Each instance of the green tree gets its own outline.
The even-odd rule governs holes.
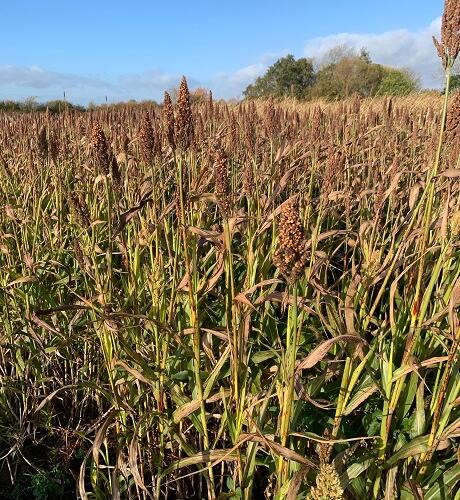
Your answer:
[[[347,54],[337,60],[336,54],[333,59],[338,62],[327,63],[317,72],[316,83],[312,93],[316,97],[321,97],[332,100],[337,100],[349,97],[356,94],[366,97],[375,95],[380,86],[385,70],[383,66],[371,62],[368,53],[363,51],[360,55],[355,55]]]
[[[418,81],[409,71],[390,68],[385,68],[385,75],[382,80],[376,95],[381,95],[404,96],[416,91],[419,90],[419,85]]]
[[[295,59],[292,54],[285,57],[281,58],[268,68],[267,72],[246,88],[243,94],[247,98],[254,98],[270,96],[282,97],[291,96],[300,99],[308,98],[315,79],[315,75],[312,61],[308,59],[304,58]]]
[[[450,85],[451,90],[460,89],[460,73],[458,74],[456,74],[452,75]]]
[[[320,97],[332,100],[337,100],[346,98],[356,94],[365,97],[371,97],[377,95],[406,95],[419,89],[418,80],[408,71],[384,66],[372,62],[369,52],[364,48],[358,53],[348,46],[336,46],[328,52],[322,62],[316,75],[316,82],[312,93],[314,97]]]

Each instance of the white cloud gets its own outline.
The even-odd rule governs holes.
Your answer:
[[[258,77],[264,74],[268,67],[268,65],[261,63],[257,63],[239,69],[232,73],[221,72],[210,82],[210,86],[216,98],[227,98],[240,97],[244,89]]]
[[[162,91],[179,85],[182,75],[168,73],[156,70],[138,74],[123,75],[118,78],[118,85],[127,91],[130,89],[147,91],[151,90]],[[192,77],[188,77],[187,81],[190,88],[196,87],[200,85],[199,81]]]
[[[257,77],[262,76],[273,63],[278,59],[288,54],[288,49],[283,51],[263,54],[260,58],[258,62],[241,68],[231,73],[223,72],[219,73],[210,83],[211,88],[217,97],[229,98],[240,97],[247,86],[255,81]]]
[[[406,29],[393,30],[380,33],[342,33],[311,39],[304,47],[304,55],[319,60],[332,48],[338,45],[347,45],[359,51],[364,46],[369,50],[372,60],[381,64],[410,69],[420,77],[423,85],[427,87],[440,87],[441,81],[440,63],[432,41],[432,35],[439,36],[441,23],[440,16],[428,26],[418,31],[410,31]]]
[[[222,84],[237,85],[244,85],[250,83],[265,72],[269,65],[262,63],[257,63],[239,69],[232,73],[227,73],[223,72],[219,73],[216,77],[216,81]]]
[[[106,95],[110,101],[134,99],[162,99],[162,92],[180,84],[181,75],[171,74],[159,71],[152,71],[139,74],[121,75],[112,81],[74,74],[51,71],[37,66],[28,66],[0,65],[0,99],[24,99],[33,95],[40,101],[50,100],[63,97],[61,92],[65,91],[68,98],[73,102],[85,104],[91,101],[98,102],[103,102]],[[189,78],[188,83],[191,88],[197,87],[200,83],[195,78]]]
[[[13,86],[32,89],[67,88],[80,88],[84,87],[93,88],[110,88],[111,84],[96,78],[87,77],[79,75],[62,73],[46,70],[37,66],[24,66],[2,65],[0,68],[0,86]]]

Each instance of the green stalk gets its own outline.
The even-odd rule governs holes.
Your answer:
[[[293,283],[290,288],[292,292],[293,304],[289,306],[288,315],[288,322],[286,340],[286,349],[283,364],[283,380],[282,401],[280,421],[280,441],[282,446],[286,446],[288,441],[292,413],[294,401],[295,367],[297,352],[298,301],[297,283]],[[289,461],[286,461],[283,457],[279,457],[278,470],[278,488],[280,489],[288,478],[289,470]]]
[[[179,192],[181,216],[181,228],[186,271],[188,278],[190,317],[190,324],[193,329],[193,334],[194,372],[195,378],[196,396],[200,404],[200,418],[203,431],[203,445],[205,450],[209,450],[209,436],[208,432],[205,405],[203,398],[203,388],[200,374],[201,356],[201,335],[199,323],[198,308],[198,301],[195,289],[195,268],[192,273],[188,251],[188,245],[186,227],[186,220],[184,202],[182,161],[178,160]],[[215,492],[213,474],[212,469],[209,469],[208,493],[211,499],[215,498]]]
[[[421,255],[418,271],[410,322],[408,339],[401,363],[402,366],[406,365],[410,360],[416,346],[426,312],[434,285],[433,278],[431,281],[431,288],[425,292],[424,299],[420,308],[420,296],[423,273],[425,266],[426,251],[428,244],[434,199],[435,191],[435,181],[439,168],[441,157],[448,106],[449,93],[451,77],[451,67],[446,68],[446,87],[443,104],[439,137],[435,160],[433,168],[428,172],[427,181],[423,198],[427,195],[425,210],[423,221],[424,225],[422,240],[419,251]],[[385,459],[392,420],[396,408],[405,384],[406,376],[402,376],[396,383],[391,395],[386,418],[382,419],[381,435],[382,439],[379,457],[380,462]],[[376,498],[379,490],[381,471],[379,471],[374,486],[374,498]],[[436,266],[438,274],[440,271],[441,257]]]

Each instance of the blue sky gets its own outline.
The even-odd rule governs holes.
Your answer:
[[[161,98],[163,90],[175,85],[182,74],[187,75],[190,85],[210,87],[217,97],[239,97],[243,89],[279,57],[288,53],[321,59],[328,49],[340,43],[356,47],[367,46],[376,62],[410,68],[419,75],[426,86],[439,86],[439,67],[431,41],[431,33],[438,33],[443,5],[443,0],[386,0],[382,2],[356,0],[340,1],[284,0],[215,2],[205,1],[172,2],[103,0],[56,1],[52,0],[9,1],[3,0],[0,4],[0,99],[19,99],[34,95],[39,100],[61,98],[64,89],[69,100],[85,104],[92,100],[100,103],[107,94],[108,100]]]

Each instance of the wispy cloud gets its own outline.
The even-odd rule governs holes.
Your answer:
[[[346,45],[358,50],[365,46],[369,51],[372,59],[378,63],[391,66],[408,68],[420,77],[424,86],[429,87],[437,87],[441,86],[440,73],[440,64],[432,42],[432,35],[439,36],[441,21],[440,16],[428,26],[418,31],[412,31],[405,29],[393,30],[380,33],[341,33],[313,39],[307,42],[304,48],[305,56],[321,60],[330,49],[338,45]]]
[[[87,77],[79,75],[56,72],[47,70],[37,66],[24,66],[2,65],[0,68],[0,86],[14,86],[35,89],[47,89],[56,87],[61,88],[81,88],[85,87],[92,88],[110,88],[112,84],[96,78]]]
[[[233,72],[221,72],[209,83],[217,97],[227,98],[240,97],[245,88],[250,84],[254,82],[256,78],[263,75],[271,65],[278,59],[288,54],[288,49],[283,51],[263,54],[260,58],[258,62],[241,68]]]
[[[1,95],[5,98],[21,99],[34,95],[40,100],[46,100],[59,98],[64,90],[69,98],[85,104],[91,101],[99,102],[104,100],[106,95],[111,100],[126,100],[131,98],[140,99],[160,99],[163,91],[179,84],[181,75],[157,71],[150,71],[145,73],[121,75],[112,80],[91,77],[75,74],[58,72],[35,66],[25,66],[3,65],[0,69],[0,81]],[[194,78],[189,78],[189,84],[191,88],[198,86],[200,82]]]
[[[158,91],[162,91],[178,85],[182,76],[179,74],[173,74],[156,70],[138,74],[123,75],[118,78],[117,83],[120,88],[128,91],[129,89],[149,91],[153,90]],[[201,83],[199,80],[193,77],[188,77],[188,83],[190,88],[198,87]]]
[[[17,99],[21,99],[34,95],[40,100],[54,99],[61,96],[64,90],[69,98],[85,104],[91,101],[99,102],[104,100],[107,94],[109,100],[148,99],[161,99],[163,91],[179,85],[182,75],[169,73],[155,70],[142,73],[121,75],[112,80],[96,78],[74,74],[51,71],[37,66],[25,66],[3,65],[0,69],[0,97]],[[188,78],[189,87],[193,89],[203,84],[197,79],[193,77]]]

